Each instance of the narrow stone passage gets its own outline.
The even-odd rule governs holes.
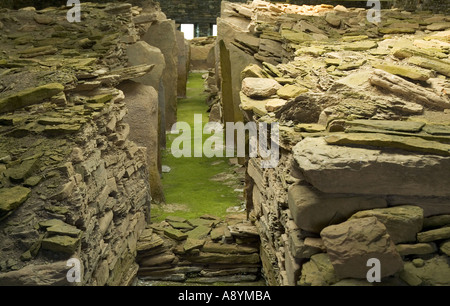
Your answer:
[[[163,153],[162,161],[163,165],[163,172],[162,181],[167,204],[157,205],[152,205],[152,221],[156,222],[164,220],[168,215],[189,218],[199,217],[205,214],[209,214],[219,217],[224,217],[227,212],[243,211],[246,207],[241,207],[243,199],[242,195],[244,175],[243,168],[232,163],[233,159],[216,157],[209,158],[204,156],[200,157],[193,157],[195,143],[194,134],[194,116],[202,115],[202,129],[207,122],[208,117],[202,74],[198,73],[191,73],[188,81],[187,98],[179,99],[177,114],[179,123],[188,123],[191,128],[191,147],[192,157],[174,157],[171,151],[172,142],[182,134],[167,134],[167,148]],[[204,134],[202,143],[210,136]]]
[[[137,246],[137,261],[140,267],[137,286],[208,285],[266,285],[265,279],[261,275],[261,266],[259,254],[259,236],[254,225],[247,221],[243,196],[243,191],[245,168],[235,163],[233,158],[219,157],[209,158],[205,156],[199,157],[175,157],[171,150],[172,144],[181,134],[167,134],[167,149],[163,154],[163,175],[162,180],[166,203],[152,206],[152,223],[142,234]],[[195,141],[194,132],[194,116],[202,115],[202,129],[207,122],[207,106],[205,102],[204,81],[201,73],[191,73],[188,82],[187,97],[178,101],[178,129],[185,123],[189,124],[191,131],[191,150],[203,143],[210,135],[203,135],[202,141]]]

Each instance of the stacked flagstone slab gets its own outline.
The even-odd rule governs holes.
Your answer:
[[[126,4],[102,4],[82,3],[83,23],[69,23],[66,18],[68,8],[50,8],[37,11],[33,8],[0,11],[2,52],[0,59],[0,285],[127,285],[132,283],[137,273],[136,244],[149,219],[151,194],[158,196],[161,191],[158,168],[158,91],[159,79],[164,72],[164,57],[160,50],[139,39],[157,24],[165,22],[164,15],[158,10],[144,9]],[[65,265],[70,258],[80,259],[80,283],[70,283],[65,274],[72,267]]]
[[[367,279],[371,258],[379,259],[381,283],[387,285],[450,285],[450,269],[448,252],[450,201],[449,185],[450,157],[450,81],[447,69],[450,62],[450,39],[448,27],[440,24],[448,21],[450,17],[445,15],[417,14],[395,10],[381,10],[381,23],[373,24],[366,20],[367,10],[338,6],[300,7],[255,1],[243,5],[224,3],[222,13],[222,35],[219,26],[218,45],[225,51],[225,59],[221,54],[222,106],[225,120],[236,120],[237,116],[225,116],[237,104],[246,122],[279,123],[280,158],[276,168],[262,168],[263,158],[249,158],[247,164],[247,206],[261,237],[261,257],[264,274],[270,285],[371,285]],[[239,61],[224,68],[233,52],[252,58],[239,75],[232,72],[240,67]],[[264,46],[277,44],[278,51],[267,52]],[[238,93],[237,97],[225,97],[225,90]]]
[[[212,216],[206,215],[193,219],[187,219],[180,217],[167,217],[165,221],[145,229],[137,245],[138,254],[137,261],[140,267],[138,274],[140,279],[147,281],[169,281],[192,284],[235,283],[259,281],[261,264],[259,254],[259,237],[255,226],[245,219],[245,214],[228,215],[225,220]]]

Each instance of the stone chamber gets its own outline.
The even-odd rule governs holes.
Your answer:
[[[450,23],[448,1],[383,1],[378,21],[366,2],[344,1],[306,1],[272,2],[260,0],[246,1],[157,1],[148,0],[80,2],[81,22],[68,22],[66,1],[23,1],[3,1],[0,7],[0,243],[0,285],[132,286],[155,282],[166,285],[199,284],[217,285],[247,283],[272,286],[450,286]],[[164,154],[169,154],[170,129],[177,122],[180,99],[189,96],[189,72],[202,72],[208,121],[222,123],[257,123],[277,127],[266,135],[277,164],[268,168],[261,154],[232,159],[241,178],[244,213],[222,217],[208,214],[192,217],[170,215],[154,223],[151,209],[166,202],[165,187],[162,180]],[[217,26],[217,37],[208,36],[208,30],[188,42],[178,29],[181,22]],[[69,259],[77,259],[80,265],[67,265]],[[77,281],[67,275],[80,272]],[[374,269],[367,263],[377,261]]]

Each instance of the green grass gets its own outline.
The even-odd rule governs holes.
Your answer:
[[[237,179],[233,174],[233,167],[229,166],[227,157],[220,158],[216,157],[210,158],[204,157],[184,157],[176,158],[170,153],[171,143],[180,135],[167,133],[167,150],[162,153],[162,164],[171,167],[171,172],[162,174],[162,182],[166,199],[166,205],[152,205],[152,221],[159,222],[169,215],[180,216],[186,218],[195,218],[205,214],[209,214],[223,218],[226,214],[226,209],[232,206],[237,206],[241,204],[237,194],[233,189],[241,188]],[[203,127],[208,119],[207,106],[205,102],[206,97],[204,93],[203,80],[200,73],[193,73],[189,75],[187,94],[187,98],[178,100],[178,122],[184,121],[190,124],[192,136],[194,133],[194,114],[203,114]],[[210,180],[218,174],[225,178],[220,181]],[[210,135],[204,135],[203,142]],[[193,153],[193,138],[191,147]]]

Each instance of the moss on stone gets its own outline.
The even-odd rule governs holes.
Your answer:
[[[9,188],[4,188],[0,189],[0,220],[9,215],[13,211],[15,210],[29,198],[31,194],[31,189],[19,186]]]
[[[175,240],[185,240],[188,236],[188,235],[184,233],[179,230],[170,227],[165,229],[164,228],[164,233],[166,236]]]
[[[50,251],[60,253],[58,252],[69,254],[73,254],[76,250],[79,244],[80,240],[80,238],[75,238],[68,236],[60,235],[59,235],[51,237],[45,238],[42,240],[41,248]]]
[[[375,64],[374,67],[380,69],[381,69],[392,74],[397,75],[419,81],[424,81],[428,80],[431,76],[431,72],[429,71],[424,71],[414,67],[389,64]]]
[[[227,157],[187,157],[175,158],[168,150],[163,152],[163,158],[162,163],[170,166],[172,170],[168,173],[163,173],[162,181],[167,205],[152,205],[152,220],[156,222],[164,220],[169,215],[178,216],[190,219],[195,218],[207,213],[221,217],[225,216],[227,207],[240,205],[240,201],[234,190],[239,184],[238,180],[232,176],[227,182],[210,180],[215,176],[221,173],[231,173],[233,169],[229,166]],[[189,75],[187,94],[187,99],[179,99],[177,112],[178,122],[187,122],[193,129],[194,123],[194,114],[201,114],[205,125],[207,118],[206,114],[208,106],[205,102],[206,98],[204,91],[204,81],[201,73],[193,73]],[[172,134],[167,134],[167,147],[170,148],[173,140],[180,135]],[[164,207],[181,208],[175,211]],[[203,135],[204,142],[210,135]],[[192,149],[196,145],[192,139]]]
[[[110,94],[105,94],[103,95],[99,95],[88,98],[87,101],[89,103],[101,104],[104,103],[108,102],[114,97]]]
[[[10,96],[2,99],[0,99],[0,113],[10,112],[28,106],[39,103],[46,99],[48,99],[64,90],[64,85],[57,83],[51,83],[39,87],[31,88],[21,91]]]

